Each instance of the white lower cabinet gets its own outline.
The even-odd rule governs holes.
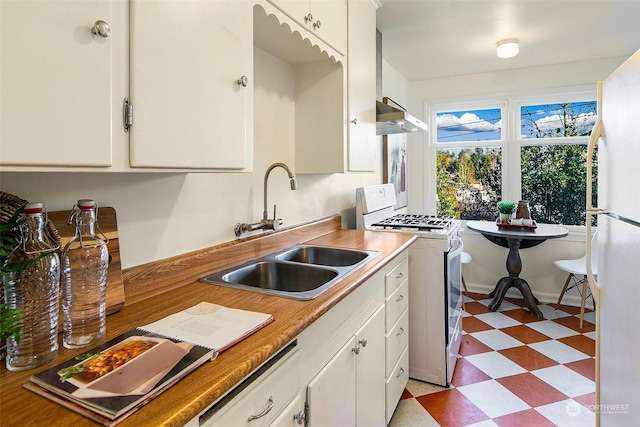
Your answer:
[[[409,270],[408,257],[398,261],[395,266],[385,277],[385,309],[386,313],[385,326],[385,353],[386,365],[385,369],[386,381],[385,387],[386,403],[385,424],[388,424],[393,414],[408,380],[408,354],[409,318],[408,314],[409,294]]]
[[[384,354],[384,307],[382,305],[340,350],[308,385],[307,396],[310,410],[309,417],[309,427],[331,426],[382,426],[384,422],[384,358],[380,356]]]

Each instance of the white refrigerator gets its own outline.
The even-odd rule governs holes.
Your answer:
[[[604,427],[640,426],[640,323],[638,313],[640,309],[640,49],[598,86],[598,121],[593,130],[589,146],[587,179],[588,183],[587,198],[588,213],[587,228],[590,236],[590,218],[597,214],[598,273],[596,277],[589,273],[589,279],[596,304],[596,413],[597,425]],[[592,167],[591,156],[597,146],[597,205],[592,207],[590,182]],[[587,239],[587,254],[591,254],[590,239]]]

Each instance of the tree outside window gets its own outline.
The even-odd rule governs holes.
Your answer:
[[[529,200],[533,218],[538,222],[571,225],[584,225],[586,216],[586,161],[588,140],[596,118],[596,101],[588,101],[547,103],[506,100],[495,104],[496,108],[476,109],[434,109],[437,126],[435,145],[437,213],[463,219],[494,220],[497,216],[496,201],[501,200]],[[519,171],[520,176],[509,176],[508,171]],[[594,182],[597,175],[597,164],[594,157]],[[505,182],[509,184],[509,188],[502,188]],[[510,121],[502,117],[513,117]]]

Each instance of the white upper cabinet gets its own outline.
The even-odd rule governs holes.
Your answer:
[[[36,166],[109,167],[112,163],[112,79],[113,72],[112,49],[113,33],[126,31],[124,26],[117,26],[111,19],[111,2],[107,0],[81,1],[25,1],[1,0],[0,5],[0,38],[1,42],[0,61],[0,166]]]
[[[375,108],[376,104],[376,9],[371,0],[350,0],[348,6],[348,115],[348,171],[375,171],[379,161],[377,157],[376,116]]]
[[[250,171],[252,166],[253,94],[253,42],[252,3],[220,0],[177,2],[142,0],[131,0],[131,46],[130,89],[134,120],[130,133],[130,162],[132,167],[155,168],[214,169]]]
[[[346,55],[347,43],[347,0],[267,0],[276,6],[309,32],[325,42],[342,55]]]

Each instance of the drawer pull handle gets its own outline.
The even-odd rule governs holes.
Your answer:
[[[405,276],[404,275],[401,271],[396,277],[396,279],[401,279]]]
[[[405,331],[404,328],[401,327],[398,331],[396,335],[397,336],[403,335]]]
[[[405,372],[403,368],[401,367],[397,375],[396,374],[396,378],[398,378],[404,375]]]
[[[404,295],[401,294],[397,297],[396,302],[400,302],[404,299]]]
[[[258,419],[264,416],[271,411],[274,405],[274,401],[273,396],[269,396],[269,403],[266,409],[259,414],[257,415],[252,415],[248,417],[247,421],[250,422],[254,420]]]

